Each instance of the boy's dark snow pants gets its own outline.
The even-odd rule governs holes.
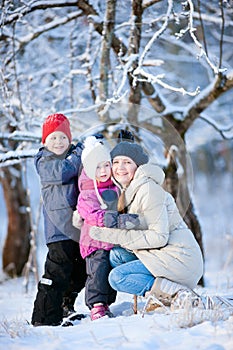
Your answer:
[[[62,309],[63,298],[67,298],[74,302],[77,295],[85,286],[86,276],[86,271],[85,260],[83,260],[80,254],[79,244],[77,242],[70,240],[66,240],[48,244],[48,253],[46,258],[44,274],[38,285],[38,289],[34,305],[31,321],[33,325],[37,324],[46,325],[57,325],[61,323],[63,316],[63,307]]]

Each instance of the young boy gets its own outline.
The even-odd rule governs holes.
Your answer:
[[[72,225],[72,216],[76,206],[78,195],[78,189],[77,184],[81,161],[82,146],[78,143],[76,147],[71,143],[71,133],[69,120],[62,114],[54,114],[48,116],[42,126],[42,140],[43,146],[35,156],[35,165],[40,178],[43,203],[44,227],[46,243],[48,250],[44,269],[44,273],[39,283],[31,321],[34,326],[50,325],[55,326],[61,324],[63,317],[68,315],[68,313],[74,311],[74,304],[77,294],[82,290],[85,285],[86,277],[85,261],[81,258],[79,246],[80,231]]]

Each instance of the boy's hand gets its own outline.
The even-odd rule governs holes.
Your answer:
[[[71,149],[70,150],[70,154],[72,153],[78,156],[81,156],[83,149],[83,144],[80,142],[79,141],[76,145],[72,145]]]

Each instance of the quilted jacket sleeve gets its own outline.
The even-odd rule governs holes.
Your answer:
[[[152,183],[141,186],[137,193],[131,206],[130,211],[136,213],[136,207],[137,209],[141,220],[143,219],[144,229],[140,228],[137,230],[125,230],[94,227],[91,228],[90,233],[91,237],[101,241],[103,241],[119,245],[128,249],[134,250],[147,249],[151,249],[163,247],[167,244],[169,237],[169,227],[166,203],[166,193],[161,186],[151,182]],[[153,196],[150,194],[153,193]]]
[[[81,192],[78,198],[77,209],[80,215],[85,221],[88,224],[92,226],[99,226],[103,227],[104,226],[103,219],[105,212],[106,211],[100,208],[100,204],[98,200],[96,195],[92,192],[94,191],[84,190],[86,191],[81,191]]]

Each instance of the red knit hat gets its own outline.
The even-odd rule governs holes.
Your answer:
[[[71,143],[71,141],[72,137],[70,129],[70,123],[66,116],[62,114],[51,114],[53,115],[49,115],[45,120],[42,127],[42,143],[44,144],[47,137],[47,136],[56,131],[60,131],[64,133],[65,133]]]

